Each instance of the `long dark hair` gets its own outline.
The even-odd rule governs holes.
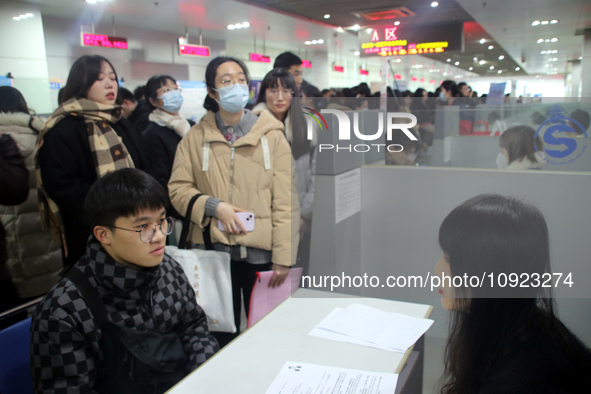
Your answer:
[[[555,316],[550,289],[535,288],[529,290],[525,297],[513,298],[517,293],[505,288],[491,295],[491,288],[486,289],[455,287],[456,297],[449,328],[450,332],[445,352],[445,371],[442,380],[441,393],[472,393],[479,392],[490,371],[499,368],[499,360],[533,337],[543,338],[553,350],[567,354],[577,362],[573,365],[585,365],[584,356],[577,351],[572,335]],[[451,276],[480,275],[485,272],[504,273],[550,273],[549,241],[547,225],[541,212],[534,206],[516,199],[493,194],[484,194],[469,199],[453,210],[444,220],[439,231],[439,243],[450,264]],[[490,285],[485,282],[484,288]]]
[[[94,83],[98,79],[103,63],[106,63],[111,66],[115,75],[118,84],[118,77],[115,69],[108,59],[99,55],[84,55],[77,59],[71,67],[63,94],[63,102],[64,102],[73,98],[85,98],[88,90]]]
[[[215,78],[217,74],[217,70],[220,65],[227,62],[234,62],[238,64],[242,69],[246,77],[247,83],[250,84],[250,77],[248,69],[244,63],[240,60],[233,57],[224,56],[220,56],[211,60],[208,65],[206,69],[205,76],[205,82],[208,90],[215,90]],[[205,98],[203,106],[206,110],[214,112],[219,112],[219,106],[217,102],[207,94]]]
[[[175,84],[178,82],[172,77],[168,75],[157,75],[152,77],[146,82],[144,93],[145,97],[145,101],[148,106],[152,111],[156,109],[152,104],[149,99],[151,98],[155,100],[158,100],[157,94],[158,96],[157,90],[166,84],[169,79]]]
[[[261,103],[266,102],[266,93],[267,89],[277,88],[280,83],[283,88],[293,90],[293,94],[290,108],[289,108],[291,120],[291,146],[293,157],[297,159],[306,153],[310,153],[311,147],[310,141],[307,138],[307,127],[300,101],[297,97],[299,97],[299,92],[295,80],[289,71],[283,68],[275,68],[266,74],[261,84],[256,103]]]
[[[18,89],[10,86],[0,86],[0,112],[9,113],[25,113],[29,114],[29,110],[26,102],[23,96]]]
[[[509,157],[508,163],[515,161],[521,162],[526,158],[532,163],[538,163],[535,155],[536,149],[541,152],[543,145],[542,141],[539,136],[535,137],[535,131],[531,127],[525,126],[515,126],[505,131],[501,136],[499,142],[500,147],[504,148],[508,151]]]

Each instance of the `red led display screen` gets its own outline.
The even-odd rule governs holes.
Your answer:
[[[359,38],[361,49],[361,56],[395,56],[436,54],[451,51],[463,51],[464,46],[463,39],[463,24],[455,24],[435,25],[428,28],[418,26],[406,25],[399,26],[385,25],[373,29],[363,30],[359,32]]]
[[[340,66],[335,66],[337,65],[333,66],[333,70],[336,72],[344,72],[344,67]]]
[[[210,48],[206,46],[202,46],[185,44],[179,44],[179,54],[188,56],[209,57],[210,55]]]
[[[105,35],[95,34],[82,33],[82,46],[88,46],[109,48],[124,49],[128,49],[127,38],[109,36]]]
[[[312,65],[311,61],[302,59],[302,68],[311,68],[312,66]]]
[[[369,74],[368,70],[362,69],[360,69],[360,75],[369,75]]]
[[[270,63],[270,58],[271,57],[256,53],[250,53],[250,61],[257,62]]]

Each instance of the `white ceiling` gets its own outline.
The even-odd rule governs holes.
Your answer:
[[[461,61],[460,68],[467,69],[473,56],[489,57],[485,70],[480,70],[480,75],[487,75],[488,64],[498,64],[496,69],[507,67],[512,71],[517,64],[530,74],[547,74],[550,69],[555,67],[559,75],[567,70],[567,61],[581,57],[583,37],[574,35],[576,31],[591,27],[591,0],[440,0],[438,9],[429,9],[430,0],[369,0],[362,2],[350,0],[258,0],[247,2],[239,2],[228,0],[107,0],[103,3],[89,4],[82,0],[21,0],[22,2],[38,4],[43,14],[80,20],[81,24],[89,25],[92,18],[98,24],[111,26],[114,15],[116,24],[184,35],[186,26],[191,37],[196,37],[202,30],[204,38],[253,43],[256,35],[257,45],[263,44],[303,53],[309,48],[303,41],[323,38],[325,42],[321,47],[336,55],[356,49],[358,45],[357,37],[352,33],[336,32],[337,24],[348,24],[357,21],[354,10],[383,9],[385,4],[406,6],[418,14],[413,17],[417,23],[439,23],[450,20],[463,21],[473,19],[484,28],[487,37],[501,46],[490,52],[478,43],[479,33],[467,38],[465,53],[452,55],[453,62]],[[227,30],[227,25],[249,20],[251,27],[244,30]],[[531,21],[557,19],[559,24],[531,27]],[[559,38],[556,44],[536,44],[537,38]],[[551,56],[541,55],[540,50],[557,49],[558,53]],[[505,54],[506,64],[502,65],[498,60],[499,54]],[[332,19],[324,20],[322,16],[329,11]],[[553,62],[546,61],[555,56],[559,61]],[[255,1],[260,7],[252,6]]]
[[[184,36],[186,26],[192,41],[202,31],[203,37],[220,40],[253,42],[256,35],[257,45],[262,47],[263,39],[267,45],[305,50],[304,41],[322,38],[326,41],[325,48],[339,46],[357,48],[357,40],[355,36],[345,33],[338,33],[334,38],[335,29],[331,26],[307,21],[290,16],[229,0],[110,0],[95,4],[89,4],[82,0],[19,0],[23,2],[37,4],[44,15],[73,19],[79,19],[81,24],[90,25],[93,17],[96,24],[111,26],[114,15],[116,24],[145,29],[173,33]],[[247,21],[252,25],[248,29],[228,30],[227,25]]]
[[[559,75],[567,71],[567,61],[582,57],[583,39],[581,35],[576,36],[576,30],[591,29],[591,1],[587,0],[496,0],[492,1],[456,0],[511,56],[519,64],[531,74],[547,74],[548,70],[555,67]],[[530,26],[534,20],[551,20],[556,18],[560,23],[544,25]],[[557,43],[537,43],[538,38],[555,38],[559,38]],[[540,52],[545,50],[558,50],[557,54],[543,56]],[[558,58],[556,62],[549,62],[548,58]],[[523,54],[525,59],[525,64],[521,61]]]

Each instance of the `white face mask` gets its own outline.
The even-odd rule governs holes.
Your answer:
[[[499,169],[505,169],[509,164],[507,159],[505,155],[501,152],[500,152],[497,157],[496,160],[496,164]]]
[[[220,96],[218,103],[224,110],[230,113],[237,113],[243,110],[248,102],[249,98],[249,86],[246,84],[235,83],[237,84],[222,87],[217,90]]]

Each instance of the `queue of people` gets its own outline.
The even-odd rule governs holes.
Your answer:
[[[274,68],[264,77],[255,108],[248,109],[250,74],[241,60],[223,55],[210,61],[205,72],[207,95],[203,104],[208,113],[195,125],[178,114],[184,100],[173,76],[154,75],[137,94],[120,90],[116,71],[108,59],[98,55],[81,57],[73,64],[58,108],[45,123],[29,113],[25,101],[14,88],[0,90],[0,161],[3,205],[29,204],[38,189],[39,209],[18,210],[38,217],[36,228],[53,229],[59,243],[40,232],[35,237],[47,247],[40,254],[48,258],[25,270],[0,247],[0,277],[3,303],[46,294],[37,307],[31,327],[31,366],[36,392],[164,392],[239,334],[210,333],[204,313],[181,267],[164,252],[168,236],[192,203],[190,240],[194,247],[230,253],[234,322],[239,330],[242,301],[247,312],[257,271],[272,270],[271,288],[282,285],[293,265],[308,263],[316,155],[316,136],[309,140],[302,105],[296,98],[345,97],[345,92],[320,92],[302,78],[301,59],[291,53],[279,55]],[[454,312],[446,356],[442,393],[492,392],[510,382],[512,391],[570,389],[585,380],[591,368],[591,354],[553,314],[551,304],[539,293],[522,300],[484,300],[445,288],[442,305]],[[473,269],[470,264],[539,265],[541,272],[549,267],[548,232],[539,232],[525,244],[519,238],[546,226],[543,217],[534,207],[503,196],[477,196],[454,210],[442,223],[439,239],[444,255],[434,271],[458,276]],[[418,125],[411,132],[418,138],[403,156],[388,159],[397,164],[412,164],[432,139],[434,119],[429,117],[429,95],[424,89],[402,94],[398,112],[417,113]],[[533,152],[516,146],[518,138],[534,143],[531,129],[507,130],[500,138],[505,164],[530,168],[538,161]],[[440,90],[440,105],[463,105],[459,95],[468,89],[444,82]],[[551,364],[540,362],[540,354],[549,342],[553,357],[564,361],[564,368],[550,375]],[[368,107],[369,87],[362,84],[346,92]],[[480,242],[507,238],[509,232],[515,237],[498,246],[499,256],[493,256]],[[248,231],[238,213],[253,213],[256,225]],[[13,95],[20,106],[4,107],[7,95]],[[540,372],[549,371],[544,380],[533,381]],[[520,335],[534,326],[532,337]],[[540,251],[524,262],[530,250]],[[496,340],[483,345],[492,335]],[[11,210],[2,210],[3,219]]]

